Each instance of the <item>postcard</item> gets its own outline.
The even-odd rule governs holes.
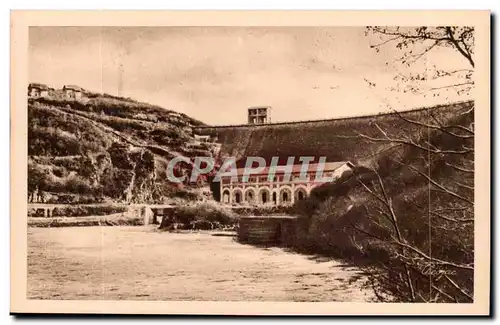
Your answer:
[[[489,315],[490,303],[490,12],[480,11],[12,11],[11,24],[11,314],[33,313],[259,315]]]

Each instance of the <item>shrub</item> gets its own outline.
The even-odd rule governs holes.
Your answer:
[[[234,223],[235,219],[235,214],[229,209],[213,201],[206,202],[202,202],[197,204],[190,205],[186,205],[178,207],[175,212],[178,219],[181,223],[188,224],[194,221],[199,221],[203,220],[211,222],[217,222],[221,224],[230,224]]]
[[[90,205],[82,205],[78,206],[57,207],[53,209],[53,217],[70,217],[93,216],[100,216],[113,214],[118,213],[123,213],[129,210],[127,206],[111,205],[100,206]]]
[[[63,189],[61,189],[65,192],[75,193],[80,194],[86,194],[91,192],[92,190],[91,186],[89,185],[88,181],[80,177],[75,176],[71,176],[66,179],[66,180],[64,184],[62,185]]]
[[[188,201],[194,201],[201,197],[199,195],[199,194],[189,191],[181,189],[174,191],[171,193],[172,197],[177,198],[184,199]]]
[[[232,211],[238,215],[243,216],[248,216],[252,215],[254,216],[277,215],[282,215],[295,214],[295,208],[291,206],[236,206],[232,208]]]
[[[104,118],[100,118],[101,122],[102,122],[107,125],[116,130],[121,132],[125,131],[134,130],[147,130],[147,126],[142,122],[125,118],[111,116]]]
[[[81,117],[75,114],[71,114],[37,102],[30,102],[28,106],[28,151],[29,155],[47,155],[58,156],[77,155],[88,151],[93,152],[99,152],[103,151],[111,144],[109,135],[104,132],[87,119]]]

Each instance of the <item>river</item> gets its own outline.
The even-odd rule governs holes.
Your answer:
[[[373,297],[371,290],[362,289],[363,275],[355,268],[343,265],[337,261],[293,253],[280,248],[261,248],[240,244],[231,236],[217,236],[212,233],[175,233],[161,232],[152,227],[122,227],[28,228],[28,299],[137,300],[271,301],[370,301]]]

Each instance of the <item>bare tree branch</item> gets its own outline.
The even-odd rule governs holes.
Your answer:
[[[445,275],[445,278],[458,290],[465,296],[471,300],[472,301],[474,300],[472,296],[469,294],[457,284],[447,275]]]
[[[440,288],[434,285],[432,285],[432,288],[448,298],[453,301],[458,302],[458,300],[454,297],[453,297],[450,295],[441,290]]]
[[[474,221],[474,219],[473,218],[467,219],[457,219],[445,216],[439,213],[438,210],[432,211],[433,210],[428,211],[433,215],[442,219],[452,222],[469,223]],[[411,200],[407,201],[409,202],[416,206],[420,209],[423,209],[423,207],[415,202]]]
[[[474,203],[468,199],[464,197],[463,197],[456,193],[448,189],[442,185],[433,180],[433,179],[412,166],[399,162],[402,164],[406,166],[412,170],[416,172],[427,179],[429,182],[438,188],[442,190],[442,191],[451,195],[472,205],[474,205]]]
[[[452,30],[450,26],[446,27],[446,30],[449,36],[449,39],[451,42],[457,49],[469,62],[472,67],[474,67],[474,62],[467,48],[465,50],[463,49],[455,38]],[[462,42],[464,45],[463,41]]]
[[[456,38],[453,28],[449,26],[443,27],[436,27],[432,32],[427,28],[421,28],[402,30],[400,28],[392,29],[376,26],[367,28],[377,34],[389,36],[393,36],[391,38],[370,47],[377,48],[391,42],[398,41],[397,46],[401,48],[404,45],[408,45],[407,42],[414,44],[417,42],[422,43],[428,41],[433,41],[431,45],[426,48],[433,47],[437,44],[441,43],[445,46],[449,44],[456,48],[461,55],[465,58],[472,67],[475,65],[472,57],[471,46],[468,45],[465,39],[468,34],[472,35],[473,28],[467,28]]]
[[[454,183],[461,187],[463,187],[469,190],[474,190],[474,187],[466,184],[460,183],[462,182],[454,181]]]
[[[474,270],[474,266],[468,265],[462,265],[451,262],[450,262],[435,258],[433,258],[429,256],[420,250],[410,245],[401,242],[395,241],[394,243],[396,244],[407,248],[428,260],[432,261],[432,262],[457,268],[462,269],[470,270]]]
[[[414,63],[423,56],[430,51],[439,44],[440,41],[435,41],[433,44],[420,53],[410,55],[411,59],[412,58],[414,59],[410,61],[406,60],[402,62],[404,63]]]
[[[450,164],[451,163],[445,162],[445,166],[446,165],[460,171],[468,173],[474,173],[474,170],[473,169],[469,169],[465,168]]]
[[[444,115],[439,119],[429,111],[429,120],[424,115],[416,117],[393,110],[400,119],[412,126],[407,130],[401,122],[387,128],[375,122],[371,123],[375,131],[370,133],[351,131],[358,137],[368,141],[381,143],[380,148],[389,146],[402,149],[374,156],[379,169],[392,168],[394,161],[403,168],[395,168],[404,177],[400,181],[395,174],[383,176],[373,169],[374,174],[369,178],[356,177],[362,188],[371,195],[364,204],[370,222],[361,226],[353,225],[354,230],[377,236],[374,241],[380,241],[382,251],[389,256],[389,260],[381,262],[381,273],[374,279],[381,288],[403,300],[430,302],[459,302],[472,300],[472,288],[466,271],[474,271],[471,246],[474,217],[472,210],[474,206],[473,192],[474,186],[469,176],[474,176],[473,154],[474,124],[473,119],[474,105],[458,110],[454,116]],[[472,69],[459,68],[448,71],[439,69],[434,65],[428,65],[418,73],[400,74],[393,77],[397,84],[396,89],[415,94],[430,93],[433,97],[452,89],[459,95],[469,92],[474,86],[474,27],[463,26],[411,27],[375,27],[367,27],[367,32],[381,37],[371,47],[378,51],[380,47],[391,44],[401,51],[400,57],[395,60],[410,66],[431,52],[443,48],[450,48],[465,58]],[[408,186],[408,194],[397,191],[397,186]],[[404,206],[407,201],[419,208]],[[426,197],[429,201],[429,207],[422,204]],[[420,238],[425,235],[427,225],[429,238]],[[431,208],[431,198],[436,208]],[[441,172],[438,168],[449,167]],[[406,169],[417,174],[412,176]],[[406,150],[406,147],[421,150]]]
[[[429,151],[433,153],[440,154],[467,154],[473,152],[473,149],[469,148],[468,148],[464,150],[450,150],[430,149],[417,144],[412,141],[397,139],[387,137],[383,139],[379,138],[375,138],[359,133],[357,133],[359,136],[375,142],[382,142],[397,143],[406,144],[414,147],[424,151]]]
[[[360,182],[366,190],[377,198],[381,202],[386,206],[390,213],[391,221],[395,230],[398,241],[402,241],[402,236],[397,222],[397,218],[392,206],[392,203],[386,192],[384,185],[379,173],[375,170],[373,170],[377,177],[382,193],[383,198],[375,194],[361,181]],[[407,264],[405,262],[404,265],[406,278],[406,282],[410,292],[411,297],[411,301],[415,301],[415,291],[413,285],[410,271]]]
[[[474,85],[474,82],[462,82],[464,83],[460,83],[449,85],[444,86],[436,87],[429,88],[429,91],[433,91],[450,88],[453,88],[465,86],[470,86]]]
[[[404,116],[398,111],[394,109],[393,110],[393,111],[398,117],[407,122],[411,124],[424,127],[441,131],[456,137],[467,139],[472,138],[474,137],[474,133],[473,131],[468,129],[464,129],[464,127],[459,125],[443,125],[438,121],[435,119],[434,115],[430,114],[430,116],[439,124],[437,125],[436,125],[425,123],[407,118]],[[463,130],[471,134],[471,135],[466,136],[464,135],[460,135],[446,130],[448,129],[452,129],[455,128]]]
[[[473,68],[475,64],[473,59],[474,37],[474,27],[470,26],[457,27],[455,26],[441,26],[431,27],[427,26],[413,27],[396,27],[368,26],[366,32],[378,37],[380,39],[376,43],[370,46],[378,52],[381,47],[391,44],[400,51],[401,55],[394,59],[409,67],[430,52],[443,48],[452,48]],[[440,96],[442,91],[453,89],[460,95],[465,93],[469,93],[474,85],[474,80],[472,79],[473,69],[456,69],[449,71],[439,70],[434,66],[435,72],[430,77],[428,71],[432,69],[426,67],[424,73],[410,73],[409,77],[404,77],[400,80],[407,85],[399,90],[400,84],[394,88],[394,86],[389,89],[424,95],[430,93],[434,96]],[[422,85],[421,83],[430,79],[437,80],[442,78],[452,85],[428,87],[428,84]],[[463,79],[463,82],[456,82],[457,79]]]

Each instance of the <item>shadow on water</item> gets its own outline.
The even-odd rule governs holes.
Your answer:
[[[332,256],[317,254],[310,253],[303,251],[298,250],[292,247],[286,246],[276,243],[259,243],[243,242],[238,240],[236,235],[234,239],[234,241],[241,245],[249,246],[258,249],[269,251],[275,249],[281,250],[286,253],[295,254],[305,256],[309,260],[318,263],[323,263],[335,260],[335,261],[339,261],[339,259]],[[352,267],[352,264],[341,264],[340,267]]]
[[[211,236],[222,237],[236,237],[236,233],[212,233]]]
[[[318,263],[324,263],[334,261],[340,263],[335,265],[335,267],[346,268],[360,267],[366,264],[366,261],[360,259],[356,259],[356,261],[352,260],[348,260],[339,256],[332,255],[326,254],[314,253],[303,249],[301,250],[293,247],[281,246],[280,248],[285,252],[289,253],[298,254],[304,256],[309,260]]]
[[[309,252],[305,250],[300,250],[296,248],[290,247],[281,247],[285,252],[290,253],[299,254],[305,256],[308,260],[313,261],[319,263],[323,263],[328,262],[334,260],[339,260],[333,256],[329,256],[324,254],[320,254]]]
[[[322,263],[327,262],[332,260],[333,258],[325,256],[318,255],[314,255],[312,256],[308,256],[307,259],[313,261],[314,261],[318,263]]]

